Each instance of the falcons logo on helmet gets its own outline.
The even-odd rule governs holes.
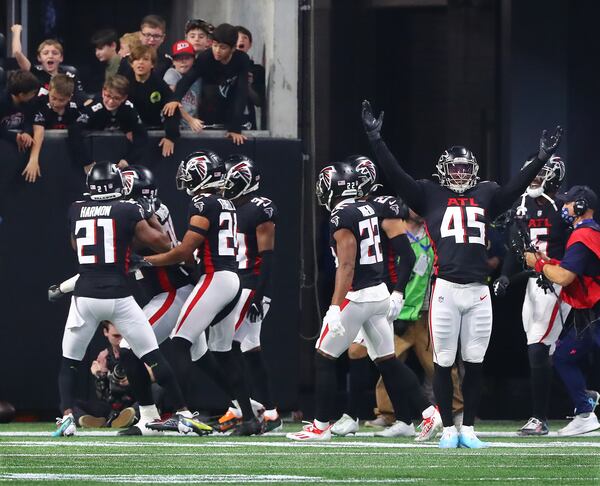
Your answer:
[[[245,161],[239,163],[232,168],[232,173],[236,174],[237,176],[243,178],[247,185],[251,183],[252,177],[252,172],[249,164]]]
[[[206,163],[208,160],[206,156],[198,156],[200,157],[195,157],[191,159],[188,163],[188,168],[187,166],[188,171],[195,168],[198,173],[200,180],[205,180],[208,171]]]
[[[368,177],[372,180],[375,180],[376,176],[376,170],[375,165],[370,159],[365,159],[359,163],[356,167],[356,171],[360,174]]]
[[[333,166],[328,166],[321,170],[320,175],[319,175],[321,180],[324,184],[327,189],[331,189],[331,185],[332,175],[335,170]]]
[[[125,196],[126,195],[130,194],[133,188],[135,180],[138,176],[136,172],[132,170],[124,170],[126,171],[122,171],[124,191]]]

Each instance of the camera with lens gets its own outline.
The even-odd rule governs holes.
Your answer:
[[[112,371],[108,373],[109,383],[109,401],[113,402],[119,400],[121,396],[126,395],[129,391],[129,385],[124,385],[120,383],[126,378],[126,374],[124,368],[118,362],[114,366]]]

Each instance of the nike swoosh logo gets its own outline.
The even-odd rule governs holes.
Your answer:
[[[482,296],[480,296],[480,301],[482,301],[488,296],[486,295]]]

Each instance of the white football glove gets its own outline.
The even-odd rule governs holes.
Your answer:
[[[345,329],[342,324],[341,319],[341,311],[339,306],[331,304],[323,320],[323,325],[328,326],[329,332],[332,336],[343,336],[345,333]]]
[[[387,317],[388,321],[393,322],[397,318],[401,311],[403,307],[404,303],[404,298],[403,293],[397,291],[393,291],[390,297],[388,310]]]

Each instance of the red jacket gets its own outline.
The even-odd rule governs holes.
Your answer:
[[[591,309],[600,299],[600,276],[593,277],[584,275],[578,277],[570,284],[562,289],[561,296],[562,300],[576,309]],[[596,225],[578,228],[574,230],[569,238],[566,247],[567,249],[575,243],[582,243],[593,252],[600,260],[600,228]]]

